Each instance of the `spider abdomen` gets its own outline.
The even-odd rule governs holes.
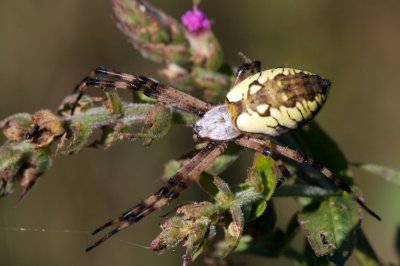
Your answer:
[[[312,73],[291,68],[276,68],[257,73],[247,78],[239,83],[228,92],[225,103],[230,116],[234,125],[242,132],[266,134],[272,136],[276,136],[303,125],[312,119],[318,112],[324,103],[326,99],[330,85],[330,81]]]

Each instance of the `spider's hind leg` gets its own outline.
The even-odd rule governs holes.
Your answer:
[[[332,181],[338,188],[346,192],[367,212],[378,220],[382,219],[373,211],[368,207],[360,197],[356,195],[349,185],[338,176],[334,175],[333,172],[318,162],[304,154],[295,150],[279,145],[256,138],[247,138],[243,137],[236,140],[236,143],[240,145],[260,152],[266,156],[271,156],[269,157],[276,158],[285,157],[295,161],[302,164],[306,164],[318,171],[328,179]]]
[[[263,150],[263,154],[268,156],[272,154],[277,154],[273,156],[281,155],[298,162],[299,163],[303,163],[308,165],[312,167],[324,175],[328,179],[332,181],[338,188],[346,192],[367,212],[378,220],[382,220],[379,216],[366,205],[360,197],[356,195],[349,185],[338,176],[334,175],[332,171],[310,157],[302,153],[283,146],[277,145],[271,143],[271,147],[265,147]]]

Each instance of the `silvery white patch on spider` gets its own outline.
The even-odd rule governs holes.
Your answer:
[[[238,137],[241,133],[233,123],[231,119],[226,106],[224,105],[219,105],[206,112],[200,120],[195,123],[194,128],[195,133],[201,138],[207,138],[219,141],[230,140]]]

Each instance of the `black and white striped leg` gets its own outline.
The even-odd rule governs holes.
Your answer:
[[[88,251],[96,247],[117,233],[130,225],[139,221],[149,214],[159,209],[167,204],[172,200],[178,197],[180,193],[186,189],[189,185],[223,153],[227,146],[227,143],[223,143],[211,142],[204,148],[199,151],[193,158],[189,160],[179,169],[175,175],[171,177],[165,185],[155,193],[118,217],[97,228],[92,234],[95,234],[113,225],[120,224],[92,245],[85,250]]]
[[[325,177],[333,182],[337,187],[346,192],[368,213],[374,217],[378,220],[382,219],[364,203],[363,200],[354,193],[349,185],[338,176],[334,175],[330,170],[318,162],[304,154],[295,150],[280,145],[274,144],[270,142],[265,142],[263,139],[242,137],[236,140],[236,143],[245,147],[255,150],[273,158],[277,158],[284,157],[288,158],[302,164],[306,164],[312,167],[322,173]]]
[[[168,105],[170,105],[182,110],[190,112],[201,116],[212,107],[207,103],[171,87],[153,80],[144,76],[137,76],[130,74],[115,71],[102,67],[98,67],[87,77],[82,80],[75,88],[75,92],[79,92],[71,112],[73,113],[80,100],[89,87],[97,87],[103,89],[113,88],[116,89],[129,89],[143,93],[147,96],[157,100]]]

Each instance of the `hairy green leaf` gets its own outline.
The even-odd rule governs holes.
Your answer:
[[[276,179],[277,181],[276,173],[274,170],[274,166],[275,162],[272,158],[266,157],[259,153],[256,153],[254,157],[253,163],[252,167],[248,169],[247,178],[245,183],[241,185],[243,188],[250,187],[254,187],[255,190],[260,193],[264,196],[264,198],[255,203],[252,207],[252,210],[250,216],[245,218],[248,220],[252,220],[257,218],[261,216],[267,207],[267,202],[271,197],[274,192],[276,185]]]
[[[13,191],[14,184],[18,182],[17,178],[19,177],[20,173],[26,164],[31,158],[33,149],[31,144],[24,141],[20,143],[16,144],[12,143],[6,143],[0,147],[0,197],[9,194]]]
[[[190,53],[188,43],[184,35],[184,29],[177,21],[167,15],[162,11],[151,5],[147,1],[137,0],[125,0],[121,1],[113,1],[112,4],[118,28],[127,36],[130,42],[137,50],[141,52],[144,57],[157,62],[187,64],[190,59]]]
[[[354,247],[355,237],[356,231],[360,224],[360,216],[359,209],[356,202],[350,198],[332,196],[327,198],[319,203],[315,202],[310,205],[305,207],[298,216],[298,220],[306,235],[309,243],[317,256],[323,256],[328,255],[332,261],[342,265],[351,254]]]

